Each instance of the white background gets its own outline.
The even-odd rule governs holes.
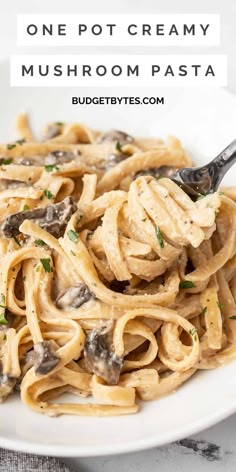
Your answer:
[[[217,48],[217,53],[229,54],[229,89],[236,93],[236,62],[235,58],[236,38],[236,4],[235,0],[121,0],[114,2],[102,0],[88,0],[84,2],[77,0],[42,0],[38,1],[26,0],[10,0],[6,3],[2,0],[0,8],[0,58],[16,52],[16,24],[15,17],[16,13],[71,13],[75,12],[94,13],[125,12],[146,13],[162,12],[166,13],[170,12],[183,13],[221,13],[222,35],[221,47]],[[235,415],[229,419],[209,430],[200,434],[198,438],[213,442],[220,446],[220,455],[219,460],[212,462],[207,460],[199,453],[178,445],[174,445],[139,453],[116,457],[70,460],[76,470],[82,472],[116,472],[120,471],[131,472],[152,472],[156,471],[165,472],[206,472],[226,472],[232,472],[236,470]],[[194,47],[192,53],[215,53],[215,48],[204,48]],[[153,49],[140,47],[132,53],[153,53]],[[69,52],[74,54],[86,52],[83,48],[70,47]],[[131,53],[127,48],[116,48],[117,53]],[[169,48],[168,53],[179,53],[179,48]],[[96,48],[92,47],[88,50],[94,54],[98,53]],[[183,48],[180,53],[189,53],[189,48]],[[26,48],[22,48],[22,52],[32,52]],[[50,49],[50,53],[58,53],[56,49]],[[107,48],[102,48],[101,52],[108,53]],[[67,53],[69,49],[63,48],[63,53]],[[44,54],[44,48],[38,51]],[[163,53],[163,50],[157,50],[158,53]],[[218,113],[223,113],[221,108]]]

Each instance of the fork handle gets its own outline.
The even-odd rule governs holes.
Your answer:
[[[220,184],[220,183],[224,176],[231,167],[236,161],[236,139],[230,144],[215,158],[206,166],[205,166],[208,170],[211,176],[212,180],[212,189],[216,190]]]

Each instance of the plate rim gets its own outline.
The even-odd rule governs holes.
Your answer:
[[[25,440],[15,439],[10,439],[0,435],[1,448],[32,454],[59,457],[82,457],[93,457],[106,456],[136,452],[150,449],[156,447],[160,447],[196,434],[209,428],[227,418],[236,412],[236,397],[232,407],[225,407],[208,415],[207,418],[202,418],[184,426],[175,428],[172,432],[164,433],[160,438],[160,434],[155,434],[146,439],[140,439],[118,444],[119,445],[114,444],[103,446],[100,445],[96,446],[88,446],[74,445],[72,446],[55,444],[47,445],[34,442],[29,442]],[[58,419],[54,418],[55,422]]]

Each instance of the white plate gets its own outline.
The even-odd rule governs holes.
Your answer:
[[[39,128],[45,121],[52,120],[57,121],[76,120],[97,128],[115,127],[146,136],[160,136],[164,137],[168,134],[177,134],[199,164],[206,162],[210,157],[214,156],[235,137],[236,107],[236,98],[222,90],[148,89],[95,90],[76,89],[10,89],[8,83],[8,67],[4,63],[0,67],[0,139],[13,139],[11,126],[16,113],[23,110],[29,111],[34,126]],[[0,445],[4,447],[29,452],[59,456],[84,456],[101,455],[128,452],[165,444],[197,432],[212,425],[236,411],[236,361],[222,368],[211,371],[198,373],[176,392],[158,401],[143,403],[140,412],[136,415],[108,418],[73,417],[65,416],[50,418],[30,411],[21,403],[18,397],[11,397],[1,406],[0,425]],[[165,96],[166,106],[71,106],[71,95],[144,96]],[[227,183],[235,184],[236,168],[227,177]]]

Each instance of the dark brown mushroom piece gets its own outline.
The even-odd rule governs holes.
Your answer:
[[[32,367],[35,365],[36,356],[37,356],[35,351],[34,349],[30,349],[30,351],[26,352],[22,358],[21,361],[21,369],[24,374]]]
[[[19,392],[21,388],[21,384],[24,377],[28,370],[34,366],[36,357],[36,354],[33,348],[31,350],[25,353],[20,360],[21,374],[19,378],[18,378],[14,387],[14,391],[15,391]]]
[[[134,180],[141,176],[150,176],[155,178],[158,179],[165,177],[169,177],[177,171],[177,168],[172,166],[162,166],[158,167],[150,168],[142,170],[141,170],[135,173],[133,178]]]
[[[23,378],[22,376],[17,379],[13,389],[13,391],[19,393],[21,390],[21,385]]]
[[[8,216],[5,220],[2,225],[2,230],[5,237],[8,238],[16,237],[19,233],[19,228],[25,219],[31,220],[37,224],[43,229],[52,235],[57,238],[63,236],[66,226],[69,220],[73,213],[77,210],[77,206],[72,197],[67,197],[62,201],[60,202],[45,208],[38,208],[31,210],[24,211]]]
[[[19,165],[30,166],[43,166],[44,164],[44,157],[42,156],[37,156],[33,157],[29,157],[21,158],[17,160],[16,158],[15,163]]]
[[[5,179],[1,179],[0,182],[0,191],[3,191],[9,189],[13,189],[27,187],[31,184],[29,183],[24,181]]]
[[[17,159],[16,158],[15,163],[16,164],[27,166],[34,166],[55,165],[68,163],[70,162],[80,155],[80,151],[76,150],[75,152],[71,151],[63,151],[57,150],[50,153],[45,157],[41,156],[39,156]]]
[[[10,393],[12,393],[16,383],[17,379],[8,375],[4,374],[3,371],[2,365],[0,362],[0,402],[3,402],[7,397]]]
[[[56,367],[60,361],[60,359],[57,355],[55,351],[51,342],[52,341],[45,341],[37,343],[34,346],[35,355],[35,359],[34,363],[35,369],[36,374],[43,375],[47,374],[48,373]]]
[[[57,297],[56,301],[56,305],[57,307],[67,311],[71,309],[78,308],[82,305],[87,302],[92,298],[94,298],[94,294],[90,291],[87,285],[80,283],[77,284],[66,289],[61,292]]]
[[[96,141],[97,144],[101,144],[105,142],[119,142],[120,145],[131,144],[134,140],[134,138],[126,133],[125,132],[113,129],[111,129],[111,130],[101,135]]]
[[[19,160],[18,164],[21,165],[27,166],[31,166],[35,165],[35,160],[32,158],[24,158],[20,160]]]
[[[87,335],[84,348],[84,355],[87,367],[89,371],[99,376],[105,380],[109,384],[114,385],[118,383],[120,374],[123,364],[123,358],[119,357],[112,351],[108,349],[107,334],[107,329],[104,330],[94,329]]]
[[[112,129],[106,133],[102,134],[97,140],[96,143],[101,144],[105,142],[115,142],[119,144],[118,152],[117,153],[115,152],[109,155],[106,159],[103,166],[104,170],[107,171],[114,167],[121,162],[129,157],[130,156],[122,152],[122,151],[121,147],[126,144],[130,144],[134,141],[133,137],[121,131]]]
[[[21,187],[23,188],[31,186],[30,185],[30,183],[28,182],[16,180],[9,180],[8,183],[7,188],[10,189],[15,189]]]
[[[122,153],[117,154],[115,153],[111,153],[106,159],[103,166],[105,171],[107,171],[114,167],[121,162],[129,157],[129,156]]]
[[[57,151],[52,151],[45,159],[45,164],[48,165],[55,165],[68,163],[75,159],[80,153],[79,149],[78,151],[77,149],[76,153],[71,151],[65,151],[55,150]]]

